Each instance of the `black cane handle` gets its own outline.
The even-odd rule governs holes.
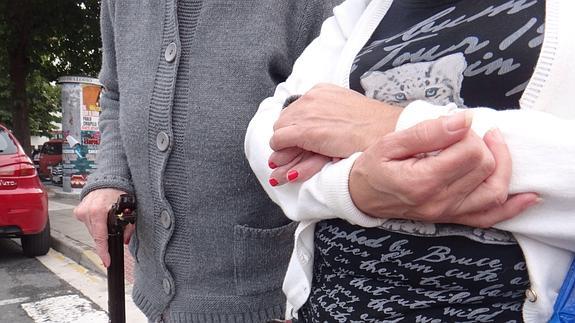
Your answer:
[[[128,194],[122,194],[118,199],[118,200],[112,207],[109,211],[107,220],[108,224],[108,232],[111,234],[119,232],[123,232],[126,225],[130,223],[135,223],[136,217],[136,199],[134,195]]]

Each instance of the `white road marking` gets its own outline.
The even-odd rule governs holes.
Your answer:
[[[91,303],[87,300],[77,295],[67,295],[44,299],[40,301],[21,304],[21,306],[36,323],[65,323],[100,322],[104,323],[108,321],[108,315],[103,311],[94,309]]]
[[[81,292],[85,296],[91,300],[106,311],[108,307],[107,300],[107,283],[106,279],[93,273],[61,254],[51,249],[47,255],[35,258],[55,274]],[[135,306],[131,297],[131,286],[127,284],[125,297],[126,301],[126,323],[139,323],[148,321],[144,314]]]
[[[73,205],[71,205],[63,203],[56,202],[52,200],[49,199],[49,203],[48,201],[49,207],[49,211],[68,210],[73,209],[76,207]]]
[[[22,303],[29,300],[31,298],[27,297],[22,297],[24,298],[17,298],[5,300],[0,300],[0,306],[15,304]]]

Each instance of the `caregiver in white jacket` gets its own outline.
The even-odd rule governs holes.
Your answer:
[[[572,33],[575,28],[575,2],[568,0],[546,0],[544,42],[533,74],[521,98],[519,110],[498,111],[486,108],[474,108],[472,129],[480,136],[492,128],[500,128],[513,160],[513,171],[509,190],[511,194],[522,192],[537,192],[544,202],[529,209],[519,216],[496,225],[496,228],[512,232],[521,248],[527,264],[530,283],[523,309],[524,322],[545,322],[550,317],[556,296],[575,251],[575,168],[572,164],[575,159],[575,107],[573,96],[575,85],[575,42]],[[367,216],[355,207],[349,193],[348,178],[354,162],[360,154],[356,154],[339,162],[326,165],[321,171],[306,182],[272,188],[268,182],[271,171],[267,161],[272,152],[269,145],[274,123],[279,117],[284,101],[292,95],[305,93],[315,85],[325,82],[348,87],[350,70],[354,59],[385,15],[392,1],[348,0],[334,9],[334,16],[324,22],[321,34],[306,50],[295,64],[292,76],[278,87],[274,96],[264,101],[248,127],[245,144],[247,158],[263,186],[272,199],[281,206],[288,217],[300,223],[296,231],[294,249],[284,283],[288,304],[288,318],[293,317],[309,296],[313,265],[313,243],[315,223],[324,219],[341,218],[352,223],[368,227],[378,226],[386,220]],[[402,111],[395,130],[405,129],[422,121],[450,114],[459,109],[454,105],[435,106],[420,100],[410,104]]]

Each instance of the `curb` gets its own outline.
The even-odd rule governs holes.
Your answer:
[[[54,184],[43,182],[43,185],[47,192],[49,197],[63,198],[80,200],[80,190],[75,189],[71,192],[64,192],[62,187],[53,185]]]
[[[81,243],[57,231],[51,230],[51,247],[77,263],[94,272],[101,275],[106,276],[107,272],[106,268],[102,265],[100,260],[96,253],[92,249],[92,248]]]
[[[80,200],[80,193],[78,192],[65,192],[61,190],[57,189],[53,189],[55,190],[51,190],[55,197],[61,198],[65,198],[74,199]]]

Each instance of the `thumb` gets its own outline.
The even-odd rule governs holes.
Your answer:
[[[444,149],[463,139],[468,132],[470,128],[472,120],[472,115],[471,111],[463,111],[449,116],[436,119],[423,121],[410,128],[389,134],[382,138],[381,143],[385,156],[391,159],[402,159],[411,157],[418,154],[428,153]]]

